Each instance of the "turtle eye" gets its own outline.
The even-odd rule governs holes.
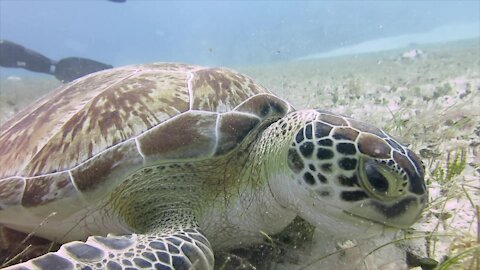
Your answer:
[[[401,176],[392,171],[391,169],[384,165],[378,163],[373,160],[366,160],[361,167],[361,173],[360,173],[363,185],[366,190],[373,195],[384,200],[389,199],[397,198],[403,194],[403,190],[399,189]]]
[[[387,179],[386,178],[374,165],[369,162],[368,161],[365,165],[365,170],[367,179],[372,189],[380,193],[389,191],[388,190],[389,184]]]

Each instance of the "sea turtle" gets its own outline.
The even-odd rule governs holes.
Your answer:
[[[1,126],[0,138],[0,223],[9,228],[63,243],[59,250],[14,266],[10,269],[130,269],[142,267],[160,269],[214,269],[214,251],[261,242],[264,235],[277,233],[287,226],[297,215],[326,232],[340,235],[385,229],[385,227],[407,228],[417,220],[427,201],[424,172],[420,159],[411,151],[380,129],[348,117],[313,109],[295,111],[291,105],[242,74],[223,68],[209,68],[182,64],[156,63],[117,68],[92,74],[65,85],[35,103]]]

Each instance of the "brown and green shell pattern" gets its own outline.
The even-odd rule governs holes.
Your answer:
[[[226,69],[208,68],[187,65],[157,63],[157,64],[130,66],[88,76],[67,85],[38,101],[31,107],[3,125],[0,130],[0,211],[12,206],[35,207],[90,191],[99,191],[104,185],[116,185],[119,177],[152,163],[165,161],[203,159],[228,153],[251,134],[265,125],[277,120],[291,110],[290,105],[243,75]]]

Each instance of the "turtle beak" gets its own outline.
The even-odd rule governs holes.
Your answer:
[[[426,197],[407,196],[400,200],[387,203],[383,201],[381,202],[374,200],[357,205],[351,208],[346,211],[348,214],[372,221],[386,226],[403,229],[408,228],[418,220],[426,204]],[[355,214],[356,213],[361,213],[361,215]]]

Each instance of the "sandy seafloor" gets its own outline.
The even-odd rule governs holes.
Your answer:
[[[311,238],[271,245],[265,250],[265,246],[223,256],[222,260],[241,257],[254,257],[251,261],[259,270],[268,266],[273,269],[406,269],[405,249],[419,257],[424,270],[434,260],[440,263],[439,269],[479,269],[480,253],[478,211],[480,197],[480,39],[425,45],[375,53],[286,62],[237,69],[291,102],[297,108],[321,108],[373,123],[408,145],[421,155],[426,168],[430,202],[420,221],[410,230],[366,240],[334,238],[316,230]],[[0,82],[0,124],[34,100],[60,84],[51,77],[35,76],[30,78],[4,77]],[[416,48],[422,52],[415,57],[401,57],[404,53]],[[225,267],[229,269],[254,269],[240,265]],[[260,257],[255,259],[255,252],[262,251]],[[278,248],[285,249],[278,253]]]

